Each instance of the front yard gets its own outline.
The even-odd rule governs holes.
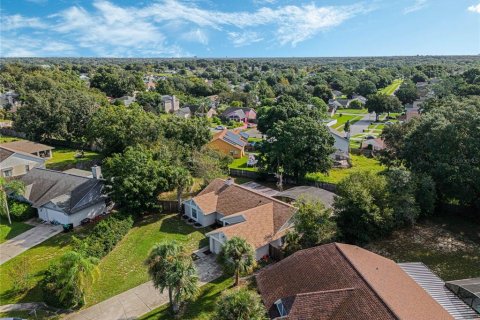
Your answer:
[[[386,168],[381,165],[379,161],[373,158],[369,158],[364,156],[356,155],[351,154],[352,167],[348,168],[334,168],[329,171],[328,174],[316,173],[311,173],[307,174],[306,179],[309,180],[320,182],[334,183],[335,184],[340,182],[344,178],[352,173],[357,172],[370,171],[374,172],[378,172],[382,171]]]
[[[92,162],[93,160],[97,160],[101,158],[99,154],[95,152],[89,151],[84,151],[84,155],[82,158],[76,157],[76,156],[79,151],[74,149],[60,147],[56,147],[53,151],[53,157],[47,161],[46,165],[48,169],[57,170],[61,171],[72,168],[75,168],[77,164],[82,163]],[[90,170],[87,167],[86,170]]]
[[[332,126],[333,129],[340,131],[343,129],[344,125],[347,121],[350,121],[350,125],[362,119],[363,115],[348,115],[344,114],[340,111],[339,111],[331,118],[337,120],[337,123],[333,125]]]
[[[8,223],[7,219],[2,217],[2,222],[0,225],[0,243],[2,243],[17,236],[18,235],[32,228],[33,228],[33,226],[22,222],[12,221],[12,225],[8,224]]]
[[[92,305],[119,293],[148,281],[148,276],[144,262],[150,250],[154,244],[163,240],[176,240],[184,244],[188,249],[192,251],[208,244],[204,235],[205,229],[196,229],[177,218],[175,214],[165,215],[156,214],[145,217],[136,222],[134,226],[109,254],[100,261],[99,265],[100,275],[87,294],[87,304]],[[74,231],[73,233],[61,233],[30,249],[0,266],[0,298],[1,304],[42,301],[42,291],[38,283],[43,279],[44,273],[50,264],[57,261],[66,252],[71,249],[73,235],[80,236],[87,235],[92,225]],[[24,293],[14,292],[11,274],[13,270],[18,269],[26,262],[26,270],[31,276],[30,289]]]

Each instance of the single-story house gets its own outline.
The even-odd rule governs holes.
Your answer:
[[[349,157],[349,140],[341,135],[342,134],[335,130],[330,127],[328,127],[329,131],[331,135],[334,139],[334,147],[336,150],[332,157],[337,160],[341,160],[348,159]]]
[[[163,97],[162,95],[162,102],[164,110],[167,113],[173,113],[176,111],[180,109],[180,103],[176,96],[172,95],[173,96],[168,95],[164,95]]]
[[[323,189],[311,186],[297,186],[281,192],[276,193],[273,197],[285,202],[290,203],[302,199],[317,201],[322,202],[326,208],[332,208],[334,200],[334,193]]]
[[[0,166],[1,176],[6,178],[11,177],[15,177],[23,175],[27,173],[34,168],[45,168],[45,159],[32,154],[12,149],[0,145]]]
[[[445,319],[454,319],[452,315],[397,264],[393,261],[357,246],[338,243],[332,243],[301,250],[274,264],[268,266],[259,271],[256,276],[257,287],[263,302],[271,319],[350,319],[354,320],[375,319],[382,320],[415,319],[432,320]]]
[[[92,178],[70,173],[38,168],[33,169],[19,179],[25,184],[25,192],[19,199],[29,203],[36,208],[40,219],[51,222],[55,221],[61,224],[72,224],[76,226],[80,225],[82,220],[86,218],[93,218],[103,213],[106,209],[106,202],[107,198],[104,192],[104,182],[101,178],[101,174],[100,167],[94,166],[92,169]]]
[[[338,97],[343,96],[343,93],[340,91],[336,90],[332,90],[332,93],[334,97]]]
[[[174,112],[175,115],[184,118],[190,118],[192,114],[190,107],[186,106],[188,107],[185,107],[181,108]]]
[[[281,247],[285,233],[292,225],[291,219],[295,211],[294,207],[286,203],[246,187],[234,183],[232,179],[216,179],[196,196],[184,202],[185,214],[190,218],[204,226],[217,225],[223,226],[206,234],[209,238],[210,252],[219,254],[224,243],[233,237],[240,237],[246,240],[256,251],[256,259],[260,261],[261,257],[269,256],[272,249]]]
[[[367,139],[363,141],[362,140],[361,149],[369,149],[375,151],[379,151],[385,149],[385,144],[383,139],[379,138],[376,138],[372,139]]]
[[[207,145],[211,148],[215,150],[219,151],[234,158],[242,158],[245,154],[245,147],[247,143],[240,135],[228,130],[229,129],[224,129],[224,130],[217,132],[213,135],[212,139]]]
[[[367,101],[367,98],[361,95],[354,94],[352,97],[351,101],[354,100],[358,100],[361,104],[365,105]]]
[[[43,144],[30,141],[26,140],[19,140],[0,144],[0,147],[4,147],[16,151],[26,153],[34,155],[38,157],[49,159],[53,156],[52,151],[55,148]]]
[[[336,101],[344,108],[348,107],[348,106],[350,102],[350,100],[348,99],[337,99]]]
[[[230,107],[232,108],[228,108],[221,114],[221,118],[225,119],[226,120],[233,120],[238,122],[242,122],[246,123],[247,121],[247,117],[244,111],[240,108]]]

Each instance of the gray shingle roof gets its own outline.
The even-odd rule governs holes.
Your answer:
[[[35,207],[41,207],[50,201],[59,207],[67,214],[72,214],[88,206],[99,202],[104,201],[105,197],[102,192],[104,185],[103,181],[101,180],[74,175],[62,172],[45,169],[35,168],[19,179],[26,184],[26,189],[24,197]]]

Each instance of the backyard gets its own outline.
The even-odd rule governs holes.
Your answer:
[[[311,173],[307,174],[306,179],[312,181],[332,183],[336,184],[337,183],[347,176],[355,172],[361,172],[366,171],[379,172],[384,170],[386,168],[381,165],[379,161],[374,158],[370,158],[363,156],[350,154],[350,158],[351,156],[352,167],[348,168],[334,168],[329,171],[328,174],[318,173]]]
[[[397,262],[422,262],[445,281],[469,278],[480,277],[480,226],[460,216],[450,215],[433,217],[418,223],[413,227],[395,231],[390,237],[369,244],[366,248],[393,260]]]
[[[184,244],[191,251],[207,245],[204,235],[205,229],[195,229],[181,221],[175,214],[165,215],[156,214],[144,217],[135,223],[134,227],[128,233],[107,256],[102,259],[99,264],[100,275],[87,294],[87,304],[92,305],[119,293],[148,281],[148,277],[144,261],[153,245],[161,240],[176,240]],[[89,225],[69,233],[61,233],[30,249],[0,266],[0,300],[2,304],[25,302],[42,301],[42,292],[39,283],[49,265],[59,260],[64,253],[71,249],[72,241],[72,236],[86,236],[93,225]],[[31,276],[30,289],[23,293],[14,292],[11,274],[22,265]]]
[[[47,161],[47,168],[49,169],[58,170],[62,171],[70,168],[74,168],[78,165],[83,163],[87,166],[94,160],[98,160],[101,158],[99,154],[95,152],[89,151],[84,151],[84,156],[80,158],[75,156],[80,152],[74,149],[67,148],[61,147],[56,147],[53,151],[53,157]],[[89,170],[89,168],[85,168],[83,169]]]
[[[238,159],[234,159],[232,163],[229,166],[229,168],[234,169],[239,169],[247,171],[258,171],[257,167],[255,166],[247,166],[248,159],[248,155]]]

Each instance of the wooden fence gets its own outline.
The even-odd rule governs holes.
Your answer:
[[[161,207],[161,213],[177,213],[178,211],[178,202],[176,201],[164,200],[159,201],[159,203]],[[183,212],[183,207],[182,205],[181,212]]]

